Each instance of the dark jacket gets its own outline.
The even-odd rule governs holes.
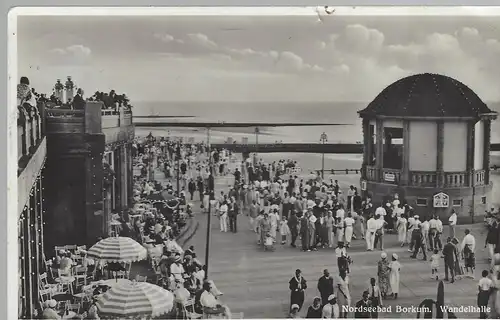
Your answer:
[[[356,312],[355,310],[354,318],[371,318],[371,314],[369,311],[369,309],[364,310],[364,308],[368,308],[371,307],[371,303],[370,300],[364,301],[365,300],[361,300],[356,303],[355,308]]]
[[[319,278],[317,287],[319,292],[322,297],[327,297],[332,294],[333,294],[334,290],[334,286],[333,279],[332,277],[328,277],[322,276],[323,277]],[[323,305],[327,303],[327,301],[322,301]]]

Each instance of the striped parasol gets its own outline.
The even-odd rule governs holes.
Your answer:
[[[96,303],[100,315],[115,316],[122,318],[126,317],[144,315],[155,317],[168,313],[173,309],[174,297],[172,293],[158,286],[145,282],[136,282],[134,281],[114,286],[101,296]]]
[[[129,263],[146,259],[147,257],[147,249],[133,239],[126,237],[110,237],[100,241],[90,248],[87,253],[87,256],[99,260],[109,262],[122,262]]]

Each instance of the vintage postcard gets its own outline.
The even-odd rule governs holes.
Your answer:
[[[500,316],[500,121],[500,8],[383,8],[312,7],[296,8],[26,8],[14,10],[9,17],[10,54],[9,153],[10,196],[18,201],[9,203],[9,292],[12,318],[75,319],[319,318],[483,318]]]

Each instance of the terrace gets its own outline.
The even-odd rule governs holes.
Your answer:
[[[47,132],[51,134],[73,134],[96,133],[103,133],[105,136],[105,143],[110,144],[122,141],[133,139],[134,135],[133,117],[131,109],[121,108],[115,110],[101,109],[102,102],[87,102],[84,110],[54,109],[45,109]]]

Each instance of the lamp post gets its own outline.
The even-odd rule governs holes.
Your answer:
[[[181,165],[181,146],[180,142],[177,142],[177,147],[175,150],[175,156],[177,159],[177,196],[180,197],[181,192],[179,182],[180,184]]]
[[[257,163],[257,158],[259,142],[258,141],[258,136],[260,132],[260,131],[259,127],[256,127],[255,130],[256,147],[256,150],[254,156],[254,165],[258,164]]]
[[[207,190],[209,193],[209,201],[208,205],[207,224],[206,238],[205,259],[205,273],[204,277],[206,281],[208,278],[208,273],[210,245],[211,231],[211,207],[212,197],[215,201],[214,190],[210,190],[210,182],[207,186]],[[210,139],[210,126],[207,129],[207,142],[208,154],[209,158],[208,161],[209,169],[210,173],[209,180],[211,176],[213,179],[212,172],[212,163]]]
[[[325,142],[326,143],[328,138],[326,133],[324,132],[323,132],[320,137],[320,140],[324,146]],[[324,156],[325,154],[323,149],[322,158],[322,168],[321,175],[323,181],[324,179]]]

